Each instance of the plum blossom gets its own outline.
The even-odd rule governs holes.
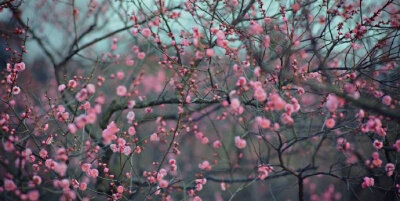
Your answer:
[[[61,163],[55,163],[54,170],[56,172],[62,177],[65,176],[67,168],[68,168],[66,164],[63,162]]]
[[[395,165],[392,163],[387,163],[385,167],[385,170],[387,174],[387,176],[392,176],[394,172],[395,168]]]
[[[261,165],[259,166],[258,167],[258,177],[262,180],[266,179],[268,177],[269,173],[271,173],[273,171],[273,167],[268,165]]]
[[[284,124],[289,125],[293,125],[294,121],[292,117],[286,113],[283,113],[281,116],[281,122]]]
[[[364,180],[362,184],[362,188],[365,188],[374,186],[374,179],[370,177],[364,177]]]
[[[117,187],[117,192],[121,194],[124,192],[124,187],[120,185],[120,186]]]
[[[28,199],[31,201],[35,201],[39,200],[40,195],[38,190],[32,190],[28,192]]]
[[[393,148],[398,152],[400,152],[400,139],[396,140],[397,141],[393,144]]]
[[[213,146],[215,149],[219,149],[222,145],[220,141],[218,140],[217,140],[213,142]]]
[[[245,148],[247,144],[245,139],[243,139],[239,136],[236,136],[235,139],[235,144],[238,149],[243,149]]]
[[[144,28],[141,33],[142,33],[143,36],[147,38],[151,36],[151,30],[148,28]]]
[[[325,122],[325,126],[328,128],[333,128],[335,125],[335,120],[332,118],[328,118]]]
[[[133,111],[129,111],[127,115],[127,118],[129,122],[132,122],[135,118],[135,113]]]
[[[17,189],[17,187],[13,180],[7,179],[5,179],[4,182],[4,189],[7,191],[13,191]]]
[[[253,95],[255,99],[261,102],[263,102],[267,99],[267,95],[265,91],[264,91],[262,87],[259,87],[255,89],[254,94],[255,95]]]
[[[335,112],[337,110],[340,105],[340,101],[338,97],[332,94],[329,94],[326,102],[326,108],[331,112]]]
[[[14,70],[18,71],[21,72],[19,71],[24,71],[25,69],[25,63],[23,62],[19,62],[21,63],[16,63],[14,66]]]
[[[392,102],[392,98],[388,95],[385,95],[382,100],[382,103],[388,106],[390,106],[391,102]]]
[[[127,88],[125,86],[121,85],[120,85],[116,88],[116,92],[117,96],[125,96],[127,92]]]
[[[33,181],[36,185],[40,185],[42,182],[42,180],[40,176],[36,175],[34,175],[32,179]]]
[[[21,91],[21,90],[18,86],[14,86],[12,90],[12,92],[14,95],[18,95]]]
[[[110,144],[112,140],[116,140],[117,139],[116,132],[117,134],[120,130],[114,122],[113,120],[112,122],[110,122],[105,130],[103,130],[102,135],[104,144]]]
[[[210,171],[212,167],[211,167],[210,163],[206,160],[204,161],[197,166],[202,170],[205,170]]]
[[[90,169],[87,171],[87,175],[92,178],[97,178],[99,174],[99,171],[96,169]]]
[[[269,95],[268,100],[268,106],[274,110],[281,111],[279,110],[283,110],[286,104],[286,103],[277,93],[273,93]]]
[[[259,126],[264,129],[269,128],[271,124],[270,120],[262,117],[256,117],[256,121],[258,125]]]
[[[213,57],[215,53],[214,54],[214,50],[210,48],[211,49],[207,49],[206,52],[206,56],[209,57]]]
[[[373,143],[373,147],[377,150],[381,149],[383,147],[383,143],[381,141],[377,140],[376,139]]]

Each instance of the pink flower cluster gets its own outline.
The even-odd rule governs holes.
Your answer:
[[[103,143],[107,145],[111,143],[112,141],[117,139],[117,137],[116,135],[120,130],[114,122],[113,120],[112,122],[110,122],[105,130],[103,130],[102,135],[103,139]]]
[[[256,122],[259,127],[265,129],[270,128],[271,124],[271,121],[269,119],[262,117],[256,117]]]
[[[386,129],[382,127],[382,124],[381,119],[378,118],[374,116],[369,116],[369,120],[364,124],[361,127],[361,132],[365,133],[368,132],[375,132],[380,136],[386,136]]]
[[[88,99],[90,95],[93,95],[94,94],[96,90],[95,85],[90,83],[91,84],[88,84],[77,93],[75,97],[77,101],[81,102]]]
[[[85,163],[81,165],[81,169],[84,173],[85,171],[88,177],[89,176],[91,178],[97,178],[99,174],[99,171],[97,169],[93,168],[91,168],[91,164],[89,163]]]
[[[203,162],[198,165],[199,169],[209,171],[213,168],[212,167],[209,162],[210,161],[204,160]]]
[[[258,168],[258,178],[262,180],[263,180],[267,178],[270,172],[271,173],[273,171],[273,167],[268,165],[259,165]]]
[[[49,169],[53,170],[54,171],[57,173],[62,177],[66,176],[67,166],[65,162],[57,162],[51,159],[47,159],[45,162],[45,166]]]
[[[233,98],[232,100],[231,98],[231,102],[230,106],[233,111],[234,112],[238,114],[242,114],[244,111],[244,109],[242,105],[241,107],[241,103],[239,99],[237,98]]]
[[[374,186],[374,179],[370,177],[364,177],[363,183],[362,184],[362,188],[365,188]]]
[[[117,140],[117,144],[112,144],[111,143],[110,148],[113,152],[117,152],[122,153],[127,156],[130,155],[131,151],[132,152],[131,146],[126,143],[125,139],[122,138],[118,138]]]
[[[366,166],[372,169],[373,168],[377,168],[381,167],[383,162],[379,157],[379,153],[377,152],[373,152],[372,155],[372,161],[370,160],[366,160],[365,165],[366,163]]]

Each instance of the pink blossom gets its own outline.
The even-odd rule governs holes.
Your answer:
[[[185,102],[188,104],[192,103],[191,102],[191,96],[189,95],[187,96],[186,97]]]
[[[6,141],[4,144],[4,149],[8,152],[10,152],[14,150],[14,148],[15,148],[13,143],[9,141]]]
[[[244,149],[246,146],[247,145],[246,140],[242,139],[240,136],[236,136],[235,139],[235,144],[238,149]]]
[[[294,122],[293,118],[289,115],[287,113],[283,113],[281,116],[281,122],[284,124],[288,125],[292,125]]]
[[[124,154],[127,156],[130,155],[131,151],[132,151],[130,146],[125,146],[122,152]]]
[[[48,157],[48,153],[45,149],[41,149],[39,153],[40,157],[43,157],[41,158],[46,159]]]
[[[215,149],[219,149],[222,145],[220,141],[218,140],[217,140],[213,142],[213,146]]]
[[[258,168],[258,177],[262,180],[266,179],[269,174],[270,173],[274,170],[273,169],[271,166],[265,165],[260,165]]]
[[[124,187],[120,185],[120,186],[117,187],[117,191],[120,195],[121,194],[124,192]]]
[[[220,187],[221,185],[221,190],[224,191],[226,190],[226,183],[225,182],[221,182]]]
[[[91,165],[90,163],[85,163],[81,165],[81,168],[83,172],[86,172],[90,169]]]
[[[286,103],[277,93],[273,93],[269,96],[269,100],[268,105],[275,110],[281,111],[280,110],[284,109],[284,108],[286,104]]]
[[[242,86],[242,87],[246,85],[247,81],[245,77],[240,77],[236,83],[236,86]]]
[[[77,130],[76,126],[74,124],[70,123],[68,125],[68,130],[71,134],[75,134]]]
[[[201,140],[201,143],[204,144],[208,144],[209,140],[207,137],[203,137]]]
[[[286,113],[290,116],[291,116],[294,111],[294,106],[291,104],[285,104],[284,109]]]
[[[195,57],[197,60],[204,58],[203,57],[203,52],[197,51],[196,50]]]
[[[72,88],[72,89],[77,87],[78,83],[74,80],[69,80],[68,83],[68,87]]]
[[[137,55],[138,59],[142,60],[146,57],[146,53],[142,52],[139,52]]]
[[[374,179],[370,177],[364,177],[364,180],[362,184],[362,188],[365,188],[374,186]]]
[[[385,167],[385,171],[387,172],[387,176],[392,176],[394,172],[395,168],[395,165],[392,163],[387,163]]]
[[[206,52],[206,56],[209,57],[213,57],[215,53],[214,54],[214,50],[210,48],[211,49],[207,49]]]
[[[42,182],[42,180],[40,176],[35,175],[35,177],[34,175],[32,181],[33,179],[33,181],[36,185],[40,185]]]
[[[373,143],[374,148],[378,150],[382,148],[383,147],[383,143],[381,141],[377,140],[376,139]]]
[[[131,109],[136,105],[136,102],[133,100],[129,100],[128,103],[128,108]]]
[[[254,35],[262,34],[264,32],[263,28],[260,24],[255,21],[251,21],[250,24],[249,30],[249,34]]]
[[[61,92],[65,90],[66,86],[65,84],[62,84],[58,86],[58,91]]]
[[[332,118],[328,118],[325,122],[326,127],[329,128],[333,128],[335,125],[335,120]]]
[[[219,30],[216,34],[217,38],[221,40],[225,38],[225,33],[221,30]]]
[[[129,135],[133,136],[134,135],[136,134],[136,130],[135,127],[131,126],[132,127],[129,127],[128,131]]]
[[[298,3],[294,3],[292,6],[292,8],[293,12],[297,12],[300,8],[300,5]]]
[[[144,28],[141,33],[143,34],[143,36],[147,38],[151,36],[151,30],[148,28]]]
[[[67,170],[68,167],[67,166],[64,162],[60,163],[55,163],[55,166],[54,171],[58,173],[61,177],[65,176],[65,174]]]
[[[212,168],[210,164],[206,159],[205,161],[204,161],[197,166],[200,168],[200,169],[210,171]]]
[[[17,187],[14,182],[14,181],[7,179],[5,179],[4,182],[4,189],[7,191],[13,191],[17,189]]]
[[[259,127],[260,126],[261,128],[265,128],[263,129],[269,128],[271,124],[270,120],[262,117],[256,117],[256,121]]]
[[[193,199],[193,201],[202,201],[202,200],[199,196],[195,196]]]
[[[126,59],[125,61],[125,65],[128,66],[133,66],[134,64],[134,60],[132,59]]]
[[[14,95],[18,95],[21,91],[21,90],[18,86],[14,86],[12,90],[12,92]]]
[[[169,184],[170,183],[166,180],[162,179],[158,182],[161,189],[162,188],[167,188]]]
[[[119,85],[116,90],[116,94],[119,96],[125,96],[127,92],[127,88],[125,86],[121,85]]]
[[[75,99],[76,97],[77,101],[81,102],[87,99],[88,98],[88,94],[87,89],[83,88],[76,94]]]
[[[155,133],[153,133],[150,137],[150,141],[155,142],[156,142],[160,141],[160,137]]]
[[[391,102],[392,102],[392,98],[388,95],[387,95],[383,97],[382,102],[384,104],[388,106],[390,106]]]
[[[92,178],[94,178],[98,177],[99,173],[97,169],[91,169],[87,171],[88,176]]]
[[[400,152],[400,139],[396,140],[397,141],[393,144],[393,148],[398,152]]]
[[[14,69],[17,71],[24,71],[25,69],[25,63],[23,62],[19,62],[21,63],[17,63],[14,65]]]
[[[96,90],[96,88],[94,84],[89,83],[86,87],[87,90],[89,94],[94,94]]]
[[[329,94],[327,100],[326,105],[327,109],[331,112],[335,112],[339,106],[339,100],[335,95],[331,94]]]
[[[133,121],[135,118],[135,113],[133,111],[129,111],[127,115],[127,119],[130,121]]]
[[[79,188],[81,191],[85,191],[87,188],[87,183],[83,182],[79,184]]]
[[[38,190],[32,190],[28,192],[28,199],[31,201],[35,201],[39,200],[40,195]]]
[[[231,104],[230,104],[232,109],[235,110],[237,110],[240,106],[240,100],[238,98],[234,98],[231,100]]]
[[[254,94],[255,95],[253,95],[255,99],[261,102],[263,102],[267,99],[267,95],[263,88],[259,87],[255,89]]]
[[[125,75],[123,71],[118,71],[116,75],[118,80],[122,80],[123,79]]]
[[[102,135],[104,144],[110,144],[112,140],[116,140],[117,139],[116,132],[117,134],[120,130],[114,122],[113,120],[112,122],[110,122],[105,130],[103,130]]]

